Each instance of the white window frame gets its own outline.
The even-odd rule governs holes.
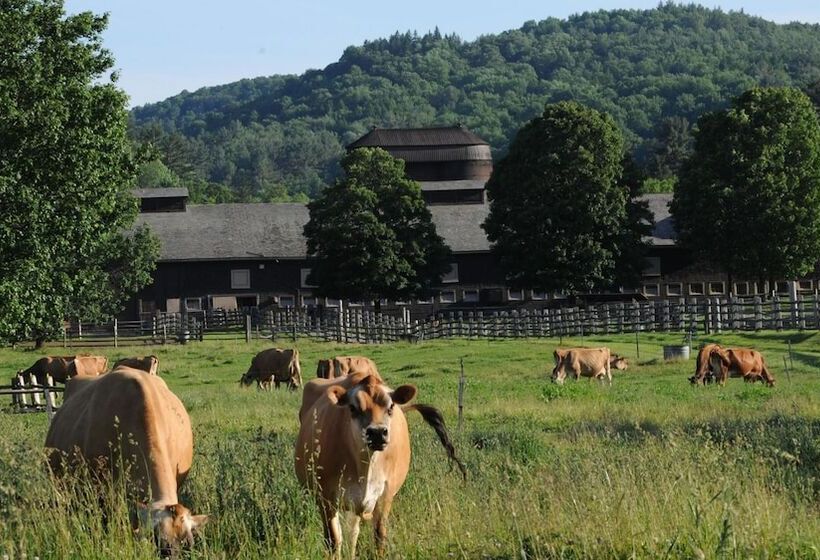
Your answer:
[[[808,292],[813,292],[814,288],[814,282],[810,278],[806,280],[798,280],[798,284],[797,288],[799,292],[807,293]],[[807,283],[807,288],[803,286]]]
[[[723,281],[708,281],[708,287],[709,295],[726,295],[726,283]],[[719,290],[714,289],[712,285],[721,285]]]
[[[362,307],[364,306],[364,302],[360,300],[348,300],[346,304],[350,307]]]
[[[702,282],[690,282],[687,287],[689,295],[694,296],[701,296],[705,295],[705,283],[701,281]],[[697,291],[693,289],[693,288],[699,284],[701,290]]]
[[[251,286],[251,278],[250,269],[231,269],[231,289],[249,289]]]
[[[775,290],[778,296],[779,295],[788,295],[789,293],[789,282],[787,281],[775,281]],[[785,289],[783,290],[779,289],[784,285],[785,285]]]
[[[416,302],[418,304],[432,304],[436,301],[434,297],[429,297],[431,298],[423,299],[417,299]]]
[[[683,297],[683,284],[680,282],[673,282],[665,284],[665,291],[667,296],[672,297]],[[673,287],[678,287],[674,290]]]
[[[300,284],[301,288],[315,288],[318,286],[307,283],[307,278],[312,271],[312,268],[300,268]]]
[[[507,297],[508,301],[524,301],[524,289],[507,289]]]
[[[751,284],[750,282],[735,282],[733,286],[733,292],[735,296],[744,297],[749,296],[753,294]],[[745,293],[740,293],[739,287],[745,286]]]
[[[552,294],[552,299],[555,300],[562,300],[567,299],[568,295],[562,292],[556,292]]]
[[[442,284],[455,283],[459,283],[459,272],[458,263],[450,263],[450,268],[442,277],[441,282]]]
[[[278,295],[278,304],[280,308],[292,308],[296,306],[296,300],[295,296],[291,295]]]
[[[442,290],[439,295],[439,303],[456,303],[457,299],[456,298],[456,290]],[[446,294],[449,296],[445,297],[445,295]]]
[[[325,307],[330,308],[336,308],[341,307],[341,299],[325,298]]]
[[[531,290],[531,299],[534,300],[538,301],[545,300],[547,296],[546,292],[544,291],[535,290]]]
[[[317,306],[318,302],[318,298],[315,296],[302,296],[302,306],[307,307],[313,307]]]
[[[202,297],[186,297],[184,301],[185,311],[203,311],[202,301]],[[192,305],[189,305],[189,302],[196,302]]]
[[[462,300],[466,303],[478,303],[480,300],[480,294],[478,289],[465,289],[462,293]]]
[[[650,284],[646,284],[642,285],[642,292],[645,296],[650,297],[660,297],[660,285],[657,283],[652,283]]]

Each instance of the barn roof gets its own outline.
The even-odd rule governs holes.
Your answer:
[[[446,127],[410,128],[380,128],[374,127],[371,131],[347,146],[348,150],[362,147],[404,148],[417,147],[472,146],[489,146],[488,143],[461,125]]]
[[[189,205],[185,212],[140,214],[136,225],[147,224],[161,240],[161,261],[230,260],[261,258],[284,258],[301,259],[306,257],[306,243],[302,233],[309,216],[306,205],[297,203],[250,203],[244,204]],[[487,214],[487,206],[480,204],[461,205],[435,206],[430,208],[438,232],[454,252],[488,251],[489,245],[480,226]]]
[[[654,224],[652,233],[648,240],[655,246],[675,246],[677,239],[677,233],[674,226],[674,221],[671,215],[669,208],[673,195],[672,193],[645,194],[636,199],[647,202],[648,208],[653,216]]]
[[[132,194],[136,197],[141,199],[146,198],[178,198],[182,197],[187,198],[189,195],[188,189],[184,187],[178,188],[152,188],[132,189]]]

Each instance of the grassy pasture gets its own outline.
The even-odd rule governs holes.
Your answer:
[[[635,359],[634,335],[563,340],[563,345],[606,345],[631,359],[629,372],[616,372],[612,388],[582,380],[559,387],[548,382],[551,354],[559,340],[439,341],[414,345],[346,346],[298,340],[305,381],[313,377],[318,358],[341,354],[363,354],[372,357],[392,386],[411,382],[419,387],[419,400],[442,408],[470,477],[466,485],[451,471],[433,433],[414,412],[409,415],[414,457],[409,478],[395,501],[390,526],[390,558],[820,558],[820,334],[788,332],[716,336],[720,344],[752,346],[763,351],[778,381],[774,389],[730,379],[727,387],[691,387],[686,379],[694,370],[694,362],[663,363],[661,344],[680,342],[680,335],[641,335],[640,360]],[[186,346],[104,349],[110,358],[151,351],[160,357],[160,372],[189,409],[195,433],[195,463],[180,498],[196,512],[214,515],[190,558],[321,558],[324,552],[317,509],[295,482],[292,461],[300,394],[281,390],[269,394],[237,387],[253,355],[270,342],[203,342]],[[129,535],[126,504],[120,499],[107,526],[101,524],[95,489],[55,487],[43,471],[42,450],[47,424],[44,414],[0,414],[0,558],[155,558],[151,544]],[[22,350],[0,349],[3,378],[34,361],[40,354]],[[461,356],[468,378],[463,429],[456,433],[456,392]],[[787,380],[782,361],[787,337],[793,341],[794,370]],[[360,557],[374,556],[370,526],[362,527]]]

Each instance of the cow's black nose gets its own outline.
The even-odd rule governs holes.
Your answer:
[[[388,429],[385,427],[369,427],[366,431],[368,442],[372,445],[383,445],[387,441]]]

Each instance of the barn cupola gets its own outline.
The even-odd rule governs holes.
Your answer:
[[[455,126],[420,128],[374,128],[362,137],[347,146],[348,151],[364,147],[380,147],[395,157],[405,161],[407,177],[420,182],[425,200],[429,204],[458,204],[471,203],[482,204],[484,200],[484,186],[492,172],[492,157],[489,144],[460,124]]]

